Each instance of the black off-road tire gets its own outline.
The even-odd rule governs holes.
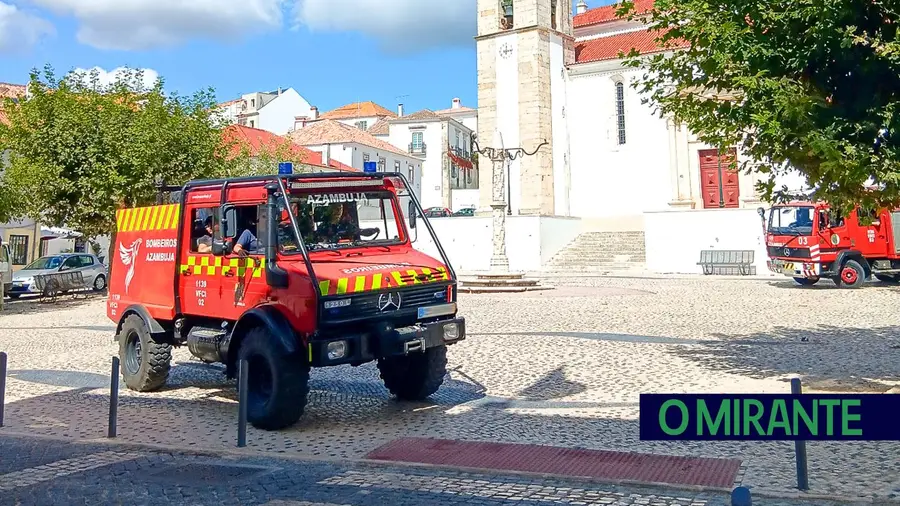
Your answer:
[[[804,286],[812,286],[816,284],[821,279],[819,278],[793,278],[795,282],[799,285]]]
[[[842,288],[859,288],[864,284],[867,278],[866,271],[860,263],[854,260],[847,260],[843,265],[835,282]]]
[[[242,340],[238,352],[238,360],[248,360],[248,375],[247,410],[248,420],[254,427],[264,430],[278,430],[291,426],[299,420],[305,408],[309,391],[309,376],[310,368],[304,353],[285,354],[274,335],[265,327],[258,327],[249,331]]]
[[[172,344],[160,337],[154,337],[150,332],[147,324],[140,315],[132,314],[125,319],[118,337],[120,365],[125,384],[129,389],[141,392],[155,391],[165,385],[171,367],[172,351]]]
[[[378,360],[378,368],[382,379],[388,390],[400,400],[421,401],[432,395],[439,389],[443,382],[446,374],[447,358],[447,350],[446,345],[427,349],[423,353],[414,353],[409,355],[383,358]]]
[[[892,275],[884,274],[874,274],[874,277],[878,280],[883,283],[890,284],[896,284],[900,283],[900,278],[896,275],[890,274]]]

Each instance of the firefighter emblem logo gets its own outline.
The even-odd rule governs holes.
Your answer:
[[[837,246],[840,242],[840,238],[838,234],[832,234],[831,239],[831,244]]]
[[[120,241],[119,252],[123,265],[129,268],[125,278],[125,293],[128,294],[129,288],[135,274],[136,258],[142,242],[142,239],[138,238],[128,247],[126,247]]]

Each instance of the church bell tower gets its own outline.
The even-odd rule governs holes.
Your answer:
[[[509,178],[503,191],[514,215],[550,216],[568,214],[569,157],[567,128],[565,119],[567,66],[575,61],[572,14],[572,0],[477,0],[478,11],[477,58],[478,98],[478,146],[500,148],[500,138],[504,148],[522,148],[531,153],[545,139],[549,144],[544,146],[533,156],[523,156],[515,160],[504,166],[504,179]],[[479,209],[489,210],[492,199],[492,163],[482,156],[479,165]]]

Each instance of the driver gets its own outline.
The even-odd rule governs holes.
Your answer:
[[[359,233],[359,229],[356,223],[354,223],[353,217],[349,207],[350,203],[343,203],[334,207],[329,220],[322,228],[322,233],[329,243],[335,244],[344,241],[348,241],[357,240]]]

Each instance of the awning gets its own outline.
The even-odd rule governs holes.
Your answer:
[[[474,167],[472,162],[456,155],[448,145],[448,154],[452,162],[457,165],[457,166],[467,170],[472,170]]]

